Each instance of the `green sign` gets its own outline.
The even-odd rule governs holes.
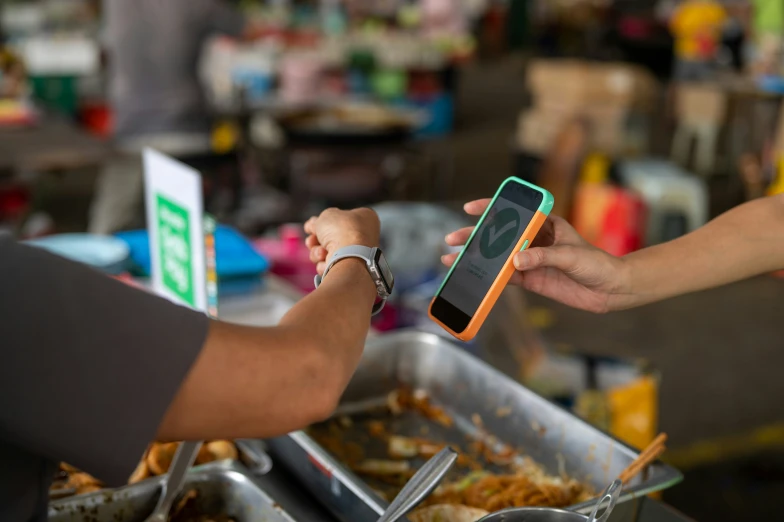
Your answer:
[[[507,252],[519,238],[517,233],[520,223],[520,217],[518,212],[513,208],[506,208],[499,211],[490,221],[484,229],[480,239],[480,249],[482,256],[488,259],[493,259]]]
[[[156,198],[156,211],[158,230],[158,254],[160,259],[162,280],[164,286],[186,304],[195,307],[193,272],[192,267],[191,230],[188,213],[184,208],[157,193]]]

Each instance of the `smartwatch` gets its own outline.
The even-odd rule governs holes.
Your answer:
[[[373,248],[357,245],[340,248],[336,251],[329,261],[323,275],[316,275],[314,281],[316,289],[318,287],[333,265],[342,260],[348,258],[357,258],[363,260],[370,275],[376,287],[378,296],[380,301],[374,304],[372,311],[372,315],[376,315],[382,310],[394,287],[394,277],[384,256],[380,248]]]

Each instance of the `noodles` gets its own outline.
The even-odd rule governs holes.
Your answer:
[[[544,507],[565,507],[579,502],[586,492],[580,483],[571,480],[565,482],[559,479],[536,479],[523,475],[488,475],[464,487],[449,486],[428,498],[427,505],[446,504],[463,505],[492,512],[511,507],[539,506]]]
[[[502,441],[488,431],[482,418],[475,414],[470,418],[475,430],[460,443],[454,443],[461,430],[455,426],[455,421],[444,408],[432,403],[429,396],[421,390],[399,388],[389,394],[384,406],[356,414],[350,423],[338,418],[310,427],[308,433],[320,444],[387,498],[393,498],[420,465],[449,443],[461,450],[455,468],[450,474],[453,482],[442,486],[424,502],[424,506],[458,506],[492,512],[511,507],[567,507],[591,498],[592,492],[589,487],[565,475],[561,456],[559,460],[560,476],[548,475],[539,464]],[[417,436],[429,433],[432,428],[433,438]]]

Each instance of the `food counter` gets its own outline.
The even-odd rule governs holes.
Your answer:
[[[212,517],[173,518],[177,522],[268,520],[277,521],[369,522],[375,520],[400,487],[431,453],[447,443],[460,450],[462,460],[432,499],[473,504],[459,484],[519,480],[531,484],[528,500],[538,505],[562,505],[584,512],[592,498],[639,453],[519,385],[451,342],[434,335],[411,331],[371,336],[360,366],[334,418],[311,429],[261,443],[252,440],[249,459],[246,445],[240,445],[240,462],[229,460],[211,462],[191,469],[180,506],[183,514],[195,509]],[[112,491],[101,491],[53,501],[49,518],[56,522],[80,522],[88,520],[142,521],[153,507],[164,477],[158,476]],[[629,483],[611,520],[676,522],[688,519],[647,498],[643,494],[675,485],[682,477],[678,471],[658,461],[648,471]],[[221,316],[229,321],[260,325],[274,324],[299,297],[298,292],[272,276],[254,294],[227,298],[221,305]],[[482,505],[492,510],[519,502],[519,496],[513,494]],[[256,465],[267,450],[272,460],[271,468]]]

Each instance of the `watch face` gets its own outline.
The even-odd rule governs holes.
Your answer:
[[[386,288],[388,294],[391,294],[394,284],[394,277],[386,260],[385,257],[379,248],[376,252],[376,256],[375,263],[379,270],[381,277]]]

